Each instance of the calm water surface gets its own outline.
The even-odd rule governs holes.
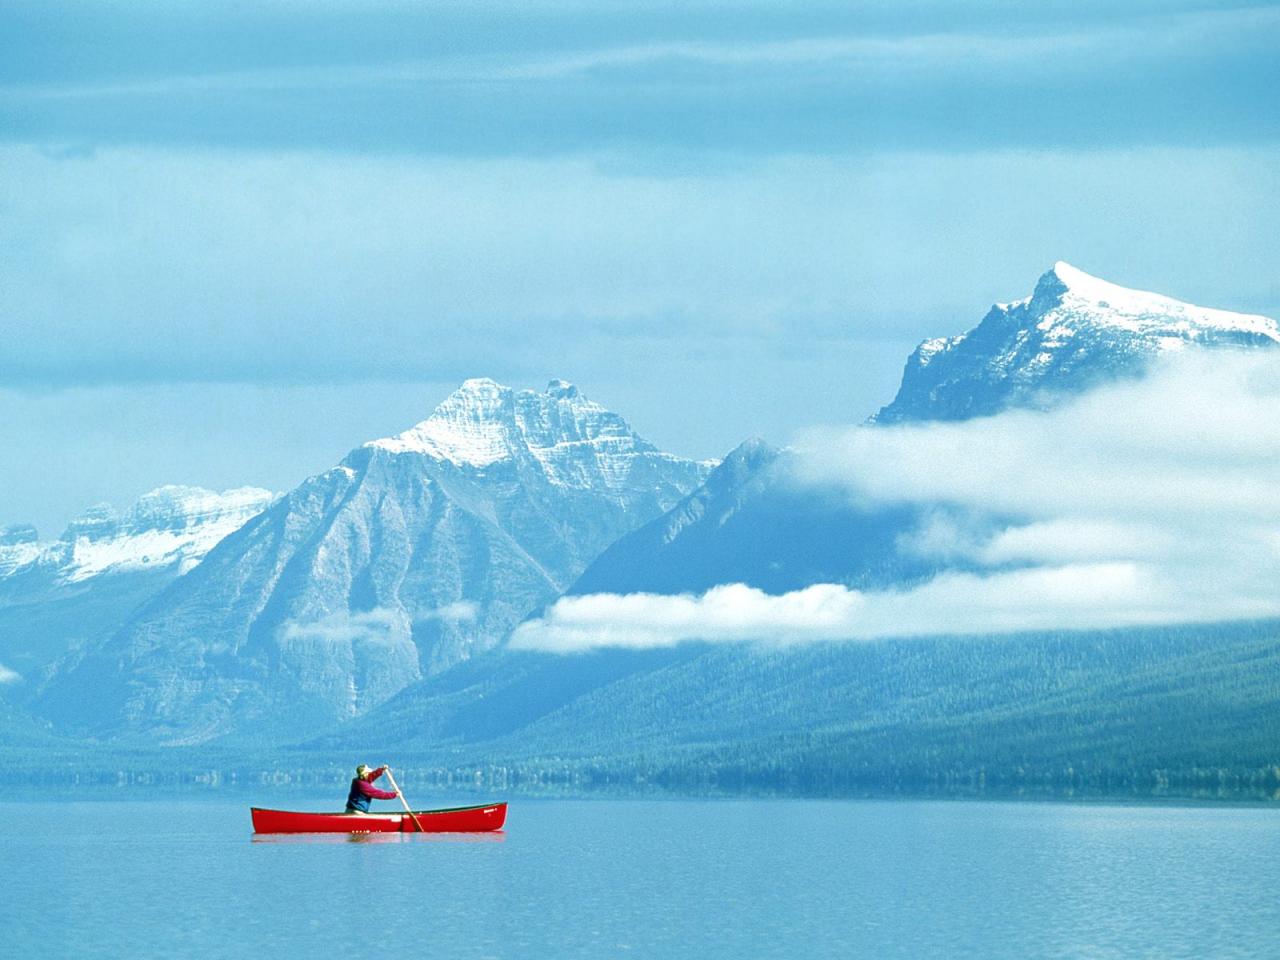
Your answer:
[[[1125,807],[963,802],[861,801],[513,801],[505,834],[483,837],[252,839],[246,801],[49,802],[14,811],[0,824],[0,943],[20,954],[82,958],[208,957],[675,958],[1135,958],[1276,958],[1280,950],[1280,811],[1259,808]],[[263,795],[261,804],[325,810],[327,805]]]

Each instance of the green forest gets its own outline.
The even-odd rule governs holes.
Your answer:
[[[605,651],[567,657],[499,652],[473,660],[407,691],[367,716],[302,742],[277,743],[261,739],[162,749],[143,744],[63,742],[14,712],[3,715],[3,754],[43,757],[40,777],[50,785],[217,785],[267,783],[302,786],[340,781],[354,757],[391,761],[422,785],[459,790],[565,793],[666,792],[681,794],[1151,796],[1260,800],[1280,798],[1280,623],[1269,621],[1240,624],[824,644],[798,649],[690,646],[649,652]]]

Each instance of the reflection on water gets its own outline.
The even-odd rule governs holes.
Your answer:
[[[252,834],[250,842],[273,844],[335,844],[358,843],[444,843],[448,844],[485,843],[502,843],[505,839],[505,831],[492,831],[484,833],[410,833],[388,832],[287,834]]]

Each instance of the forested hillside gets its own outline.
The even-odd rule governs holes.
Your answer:
[[[570,657],[507,654],[500,663],[478,660],[443,675],[361,721],[306,744],[308,751],[357,748],[443,765],[495,765],[533,771],[561,766],[578,774],[626,783],[642,776],[678,785],[770,786],[793,791],[908,788],[984,781],[989,784],[1065,786],[1075,783],[1106,789],[1227,781],[1267,784],[1280,768],[1280,623],[1260,622],[1230,625],[824,645],[799,651],[694,647],[647,653],[604,652]]]

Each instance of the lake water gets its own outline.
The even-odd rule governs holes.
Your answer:
[[[471,837],[252,838],[246,801],[156,801],[53,802],[11,810],[0,829],[0,867],[5,878],[0,904],[0,954],[63,958],[426,957],[451,958],[1020,958],[1272,958],[1280,955],[1280,809],[920,801],[513,801],[503,834]],[[261,804],[324,810],[330,805],[261,795]]]

